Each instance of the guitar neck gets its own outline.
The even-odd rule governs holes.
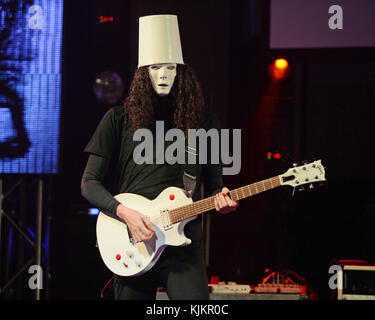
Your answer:
[[[214,202],[215,196],[211,196],[211,197],[200,200],[188,205],[173,209],[169,210],[170,218],[172,223],[176,223],[197,215],[216,209]],[[230,191],[230,196],[232,200],[237,201],[250,197],[263,192],[277,187],[281,185],[279,175],[271,178],[264,180],[235,189]]]

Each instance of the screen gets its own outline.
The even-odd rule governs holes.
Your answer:
[[[375,47],[375,21],[374,17],[375,13],[375,0],[337,0],[333,1],[323,0],[271,0],[270,25],[270,49],[285,48],[340,48],[371,47]]]
[[[61,65],[63,14],[63,0],[20,0],[16,1],[6,0],[0,0],[0,56],[0,173],[45,174],[56,174],[58,170],[59,138],[61,97]]]

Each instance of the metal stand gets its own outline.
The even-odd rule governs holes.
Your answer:
[[[3,216],[12,228],[18,231],[25,241],[31,245],[34,249],[34,256],[21,267],[19,271],[14,274],[0,289],[0,297],[7,292],[7,291],[12,285],[33,263],[41,267],[42,247],[42,227],[43,205],[43,178],[40,174],[37,178],[36,210],[35,241],[31,239],[18,223],[17,223],[3,210],[4,206],[4,200],[8,197],[23,183],[25,183],[25,177],[21,177],[8,191],[7,193],[4,193],[4,179],[0,177],[0,252],[3,253],[4,247],[2,240],[3,237],[1,233],[3,230]],[[2,268],[9,267],[10,262],[7,257],[5,265],[0,264],[0,275],[4,274]],[[40,301],[40,289],[38,286],[35,290],[35,299]]]

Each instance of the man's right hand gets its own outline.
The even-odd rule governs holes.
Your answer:
[[[131,209],[127,207],[122,204],[117,206],[116,212],[117,216],[124,220],[130,230],[131,234],[136,242],[139,242],[150,239],[154,234],[154,232],[152,224],[141,212]]]

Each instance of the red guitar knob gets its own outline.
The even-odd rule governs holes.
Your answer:
[[[119,254],[117,254],[116,257],[117,260],[120,260],[121,259],[121,255]]]
[[[170,200],[174,200],[175,197],[174,194],[172,194],[169,196]]]

